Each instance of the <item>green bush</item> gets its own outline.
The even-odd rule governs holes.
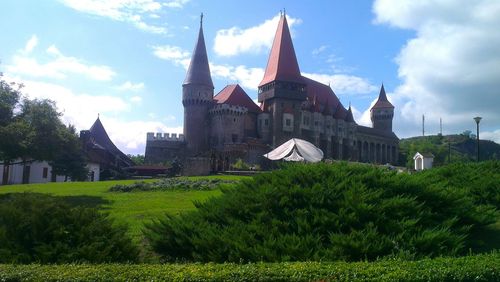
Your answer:
[[[112,222],[95,208],[91,208],[79,206],[73,207],[61,198],[53,197],[45,194],[27,193],[4,194],[0,198],[0,263],[53,263],[86,262],[100,263],[105,262],[120,262],[133,261],[137,259],[138,251],[129,238],[125,236],[126,228],[122,227],[112,226]]]
[[[85,264],[61,265],[0,265],[0,281],[500,281],[500,256],[497,252],[493,254],[463,257],[457,258],[446,258],[428,259],[417,261],[407,261],[391,260],[387,261],[347,263],[341,262],[330,263],[310,262],[282,263],[228,264],[149,264],[144,265],[114,264],[89,265]]]
[[[127,192],[150,191],[160,191],[183,190],[187,191],[194,190],[200,191],[211,190],[218,188],[222,184],[231,184],[237,182],[231,180],[211,179],[195,180],[191,180],[184,178],[168,178],[153,182],[149,182],[139,181],[132,184],[125,185],[120,184],[110,187],[109,192]]]
[[[500,161],[488,161],[477,163],[454,163],[449,165],[422,171],[415,176],[421,181],[427,183],[438,183],[443,186],[450,187],[456,190],[459,190],[472,196],[473,200],[480,205],[488,204],[496,207],[496,209],[500,209]]]
[[[198,210],[178,216],[168,216],[147,226],[145,234],[155,251],[168,261],[236,262],[243,261],[267,261],[271,262],[290,261],[372,260],[383,257],[417,258],[464,254],[471,245],[470,233],[494,222],[498,214],[493,206],[479,204],[467,191],[446,185],[421,181],[420,177],[383,170],[366,165],[339,164],[291,165],[281,170],[255,176],[252,180],[243,181],[235,187],[223,189],[223,195],[203,203],[196,203]]]

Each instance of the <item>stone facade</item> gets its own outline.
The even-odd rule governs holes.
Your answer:
[[[148,133],[146,151],[146,162],[157,163],[171,160],[176,157],[190,163],[194,157],[210,159],[210,171],[229,170],[229,165],[239,158],[251,163],[258,163],[262,161],[262,155],[294,137],[307,140],[323,150],[325,158],[377,163],[397,163],[399,140],[392,130],[394,107],[387,99],[384,87],[382,84],[378,100],[371,110],[372,127],[359,126],[354,120],[351,107],[345,108],[330,87],[301,75],[285,15],[280,20],[264,76],[258,88],[258,107],[239,85],[227,85],[215,97],[201,24],[197,41],[183,87],[184,123],[184,135],[173,138],[168,135],[156,135]]]

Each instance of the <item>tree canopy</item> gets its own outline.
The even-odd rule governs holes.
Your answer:
[[[0,77],[0,137],[0,159],[7,167],[13,160],[20,159],[24,161],[31,159],[48,161],[55,169],[54,173],[65,175],[80,180],[84,179],[86,175],[85,162],[78,136],[74,127],[65,125],[60,118],[61,114],[57,110],[55,103],[47,99],[30,99],[23,97],[21,91],[22,85],[14,83],[8,83]],[[7,178],[4,174],[4,185]]]

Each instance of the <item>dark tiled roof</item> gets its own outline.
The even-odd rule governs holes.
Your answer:
[[[352,111],[351,107],[350,105],[347,111],[347,114],[345,120],[347,122],[355,122]]]
[[[293,45],[289,29],[286,18],[286,16],[281,16],[274,39],[267,65],[264,76],[259,85],[260,86],[276,80],[298,82],[302,82],[302,78]]]
[[[241,87],[237,84],[231,84],[233,85],[228,85],[217,94],[214,99],[217,104],[227,104],[237,106],[242,106],[247,108],[249,112],[253,112],[257,113],[262,112],[258,105],[254,103],[254,102]]]
[[[334,118],[336,119],[340,119],[345,120],[345,119],[347,115],[347,111],[343,106],[341,103],[339,103],[336,108],[335,112],[334,113]]]
[[[384,87],[383,83],[379,94],[379,97],[377,101],[372,108],[372,109],[377,108],[394,108],[394,106],[388,101]]]
[[[394,132],[390,131],[386,131],[373,128],[364,126],[357,125],[357,132],[360,133],[370,135],[378,136],[388,138],[398,139]]]
[[[127,165],[129,166],[133,164],[132,160],[129,158],[122,152],[118,149],[110,139],[99,118],[97,119],[89,130],[90,134],[89,139],[92,143],[93,149],[106,150],[120,159]]]
[[[211,77],[210,71],[204,38],[202,26],[200,25],[199,33],[197,42],[194,49],[190,63],[183,85],[192,84],[204,85],[209,86],[213,88],[213,83]]]

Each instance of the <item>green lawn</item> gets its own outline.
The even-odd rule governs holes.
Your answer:
[[[81,182],[52,183],[0,186],[0,194],[5,193],[34,192],[51,194],[57,196],[63,196],[74,202],[84,203],[88,205],[101,205],[118,224],[126,224],[129,229],[129,234],[133,237],[134,241],[139,241],[142,237],[141,232],[144,222],[159,218],[165,213],[176,214],[195,209],[192,201],[203,201],[211,197],[217,196],[221,194],[220,190],[202,191],[170,191],[136,192],[125,193],[119,192],[107,192],[110,187],[117,184],[130,184],[137,180],[125,180],[121,181]],[[189,179],[207,179],[215,178],[227,180],[240,180],[248,177],[234,176],[208,176],[206,177],[193,177]],[[149,182],[153,180],[145,180]]]

